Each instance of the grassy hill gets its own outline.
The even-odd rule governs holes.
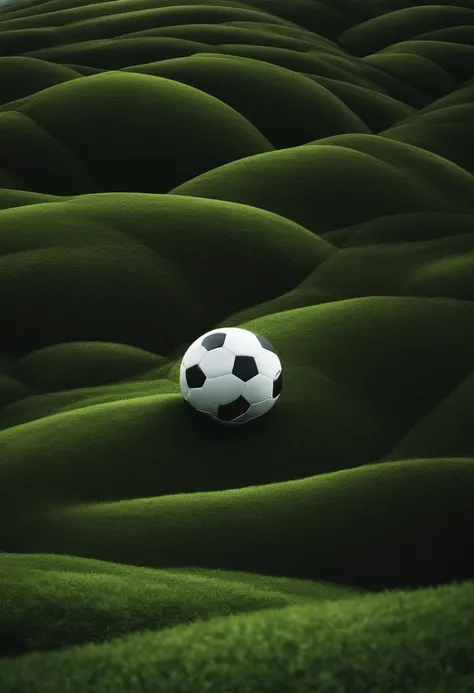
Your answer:
[[[428,0],[116,0],[9,0],[0,4],[0,689],[5,693],[469,693],[474,690],[474,426],[474,0],[434,3]],[[221,426],[185,403],[180,391],[180,363],[190,344],[207,331],[238,326],[269,339],[282,363],[285,388],[272,411],[243,426]]]

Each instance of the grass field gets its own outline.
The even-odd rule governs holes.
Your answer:
[[[149,0],[10,0],[0,5],[0,693],[474,693],[474,197],[474,0]],[[247,425],[221,426],[185,404],[180,391],[180,363],[190,344],[206,331],[239,326],[269,339],[281,361],[285,386],[273,410]]]

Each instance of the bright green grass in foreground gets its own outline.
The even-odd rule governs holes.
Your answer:
[[[361,594],[362,590],[324,583],[221,570],[186,569],[157,570],[69,556],[38,554],[1,554],[0,559],[0,591],[2,595],[2,618],[0,622],[0,655],[16,655],[37,650],[61,649],[71,645],[102,641],[139,630],[158,630],[214,617],[329,599],[341,599]]]
[[[0,668],[0,688],[3,693],[85,693],[145,693],[164,690],[170,693],[192,690],[213,693],[276,693],[283,691],[290,693],[399,693],[468,693],[474,687],[474,675],[471,664],[474,621],[474,582],[464,584],[406,592],[393,592],[349,598],[324,598],[324,589],[315,585],[315,598],[297,606],[289,604],[252,613],[233,615],[165,629],[158,632],[133,633],[102,644],[92,644],[51,653],[34,653],[21,658],[4,660]],[[214,580],[215,600],[222,598],[226,585]],[[199,578],[188,576],[188,595],[192,595]],[[245,600],[245,589],[251,599],[253,588],[240,585],[240,601]],[[112,592],[109,603],[112,614],[114,596]],[[161,574],[154,589],[160,590]],[[142,601],[150,603],[150,594]]]

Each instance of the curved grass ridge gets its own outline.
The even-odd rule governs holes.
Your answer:
[[[389,693],[402,681],[406,693],[426,693],[442,685],[468,691],[473,682],[471,638],[474,619],[473,607],[474,583],[468,582],[460,585],[408,592],[397,592],[273,609],[245,615],[234,615],[154,633],[136,633],[102,644],[91,644],[59,652],[30,654],[15,660],[5,660],[0,668],[0,683],[5,691],[12,692],[20,679],[23,693],[32,693],[42,687],[52,693],[63,691],[66,684],[72,693],[88,689],[93,693],[101,691],[147,691],[152,686],[175,692],[186,690],[220,690],[223,684],[229,692],[285,691],[309,693],[317,689],[330,693],[350,688],[355,693],[362,693],[368,689]],[[104,671],[113,671],[113,680],[104,676]]]
[[[59,496],[39,490],[34,494],[19,482],[11,486],[29,507],[16,507],[16,517],[12,515],[12,501],[3,503],[2,514],[10,518],[10,526],[2,532],[2,545],[7,550],[69,554],[159,568],[194,566],[205,568],[219,568],[341,583],[368,589],[430,585],[469,578],[473,539],[464,529],[473,523],[472,499],[474,474],[472,458],[388,461],[290,481],[207,492],[196,491],[109,501],[92,499],[79,501],[79,488],[75,494],[72,485]],[[129,495],[138,493],[131,488]]]
[[[156,570],[55,554],[15,554],[2,554],[0,584],[5,606],[0,627],[1,656],[17,656],[28,652],[64,649],[71,645],[102,641],[140,630],[156,631],[178,625],[239,613],[332,599],[344,599],[363,594],[362,590],[325,583],[264,576],[233,571],[193,569]]]
[[[315,1],[311,0],[126,0],[78,4],[72,0],[0,1],[0,686],[1,693],[143,693],[160,689],[164,693],[368,693],[472,693],[473,544],[474,443],[473,185],[474,3],[470,0],[437,6],[426,0]],[[189,344],[206,330],[233,325],[256,331],[272,341],[285,370],[285,392],[272,413],[237,431],[218,427],[184,405],[179,391],[178,366]]]

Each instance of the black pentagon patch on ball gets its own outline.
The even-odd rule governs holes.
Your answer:
[[[194,365],[186,370],[185,376],[187,384],[189,388],[197,388],[202,387],[205,381],[206,381],[206,377],[204,373],[198,365]]]
[[[258,369],[254,357],[248,356],[236,356],[235,358],[234,365],[231,373],[243,381],[246,382],[258,374]]]
[[[274,381],[273,384],[273,392],[272,394],[273,398],[277,397],[281,392],[282,391],[283,383],[283,373],[281,370],[278,376]]]
[[[226,333],[215,333],[209,335],[202,340],[201,345],[209,351],[223,346],[224,342],[226,338]]]
[[[262,347],[272,352],[274,352],[274,348],[272,344],[264,337],[263,336],[256,333],[254,333],[259,342]]]
[[[250,404],[242,395],[235,400],[228,404],[222,405],[218,407],[217,418],[222,421],[229,422],[247,412],[250,406]]]

